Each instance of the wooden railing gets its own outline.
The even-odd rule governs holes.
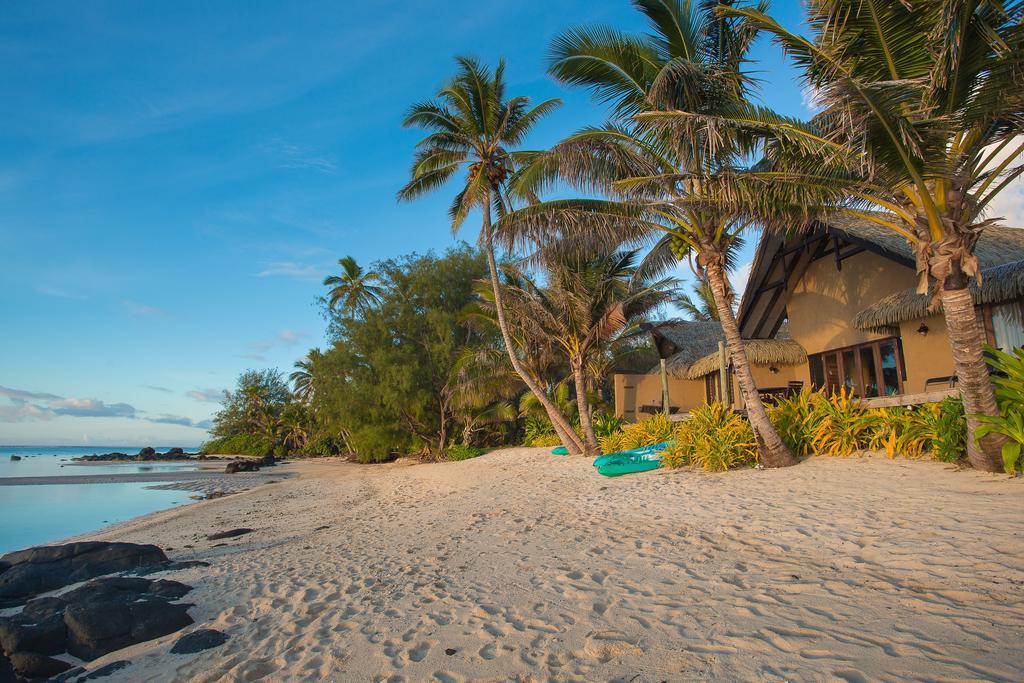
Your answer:
[[[948,388],[920,393],[890,396],[878,397],[863,399],[863,403],[870,407],[890,407],[920,405],[921,404],[938,402],[948,397],[960,395],[959,389],[955,388]]]

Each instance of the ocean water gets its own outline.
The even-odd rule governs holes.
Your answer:
[[[0,486],[0,554],[13,550],[54,541],[95,530],[148,513],[191,502],[189,491],[152,490],[153,483],[68,484],[17,486]],[[68,447],[0,446],[0,478],[31,476],[74,476],[90,474],[111,474],[158,471],[193,470],[197,466],[190,463],[147,463],[141,462],[75,465],[70,459],[78,456],[117,451],[133,454],[141,450],[139,446]],[[10,461],[11,454],[21,456],[21,461]],[[157,446],[157,451],[168,450]]]

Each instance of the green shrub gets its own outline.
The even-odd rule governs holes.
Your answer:
[[[624,425],[617,431],[598,437],[599,445],[603,453],[608,454],[661,443],[669,441],[673,438],[673,424],[664,413],[656,413],[635,423]]]
[[[991,433],[1003,434],[1008,440],[1002,447],[1002,455],[1004,470],[1009,474],[1014,474],[1021,465],[1024,448],[1024,349],[1015,349],[1012,355],[989,346],[986,350],[989,356],[988,363],[999,373],[992,376],[996,395],[1000,408],[1000,416],[975,415],[980,424],[975,435],[978,440]]]
[[[814,453],[847,456],[858,450],[868,448],[875,433],[884,426],[884,416],[877,411],[868,410],[860,400],[853,397],[852,392],[842,391],[815,401],[811,419],[815,423],[812,432]]]
[[[449,461],[461,461],[471,459],[482,455],[487,451],[481,448],[469,446],[462,444],[454,444],[448,448],[445,455],[445,459]]]
[[[708,405],[704,405],[691,412],[691,417],[677,433],[676,443],[690,450],[689,458],[691,463],[709,472],[723,472],[729,469],[757,464],[757,445],[750,423],[743,417],[731,409],[718,402]]]
[[[822,394],[805,390],[792,396],[779,399],[768,411],[770,419],[783,441],[798,457],[806,457],[813,452],[813,433],[820,414],[816,406],[823,398]]]
[[[666,448],[662,453],[662,466],[668,468],[675,469],[683,467],[691,464],[691,448],[687,445],[685,445],[678,440]]]
[[[524,445],[529,446],[537,447],[549,445],[556,446],[562,442],[555,432],[553,427],[548,419],[532,416],[527,416],[524,421]]]
[[[236,434],[210,440],[201,445],[201,451],[206,454],[243,455],[261,457],[272,450],[272,444],[266,437],[250,434]]]
[[[598,439],[620,431],[624,423],[622,418],[612,415],[603,411],[598,411],[593,415],[592,422],[593,430]]]

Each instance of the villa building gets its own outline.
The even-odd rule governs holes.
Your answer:
[[[766,396],[789,393],[804,388],[850,389],[857,397],[899,396],[955,386],[954,367],[942,315],[927,312],[928,296],[916,294],[915,262],[909,245],[902,237],[864,219],[836,218],[796,236],[768,234],[761,238],[737,317],[759,391]],[[738,389],[718,344],[723,338],[718,322],[669,321],[653,327],[651,332],[666,366],[671,412],[686,412],[705,402],[718,400],[722,393],[722,367],[726,367],[728,402],[742,408]],[[1024,346],[1024,230],[998,226],[986,228],[975,249],[982,272],[982,285],[972,285],[979,318],[983,321],[990,344],[1005,349]],[[662,381],[659,365],[646,374],[614,375],[616,414],[631,420],[662,409]]]

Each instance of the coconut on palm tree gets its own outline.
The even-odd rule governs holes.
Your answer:
[[[512,367],[544,408],[556,431],[571,451],[582,451],[582,444],[567,421],[518,357],[505,315],[495,254],[493,220],[508,212],[510,205],[506,189],[508,180],[519,164],[517,148],[541,118],[560,104],[559,100],[551,99],[532,106],[528,97],[507,97],[503,61],[492,72],[472,58],[457,57],[457,73],[436,95],[436,99],[412,105],[403,125],[430,131],[418,144],[409,181],[398,193],[399,200],[410,200],[441,187],[457,174],[464,173],[464,183],[452,202],[449,212],[453,231],[457,231],[472,211],[479,210],[482,218],[479,241],[487,256],[497,320]]]
[[[338,260],[338,264],[341,268],[341,274],[328,276],[323,280],[323,285],[330,288],[327,299],[328,305],[332,310],[340,307],[349,317],[354,317],[359,313],[379,303],[383,290],[378,284],[381,280],[379,274],[373,271],[366,271],[349,255]]]
[[[581,27],[569,31],[553,43],[551,73],[561,81],[590,87],[600,99],[613,103],[613,124],[583,130],[538,156],[516,178],[517,191],[534,194],[558,180],[601,191],[606,198],[551,201],[528,206],[503,220],[510,240],[522,233],[559,231],[582,242],[637,241],[660,235],[644,267],[656,268],[690,258],[699,278],[708,283],[720,318],[738,384],[765,466],[787,466],[797,461],[771,424],[756,388],[732,307],[734,294],[727,278],[728,260],[734,244],[761,215],[733,189],[729,179],[743,174],[753,149],[751,135],[745,131],[697,129],[684,136],[669,128],[638,121],[646,112],[686,108],[706,114],[750,110],[748,81],[740,71],[755,33],[742,22],[721,19],[708,7],[685,1],[635,0],[635,4],[648,19],[652,33],[634,37],[610,29]],[[759,109],[769,121],[780,118]]]
[[[999,443],[994,436],[975,443],[976,415],[996,415],[998,409],[982,350],[985,338],[968,285],[979,275],[974,249],[981,232],[994,220],[985,217],[993,199],[1024,172],[1024,13],[1024,1],[990,2],[979,0],[939,0],[904,2],[876,0],[807,0],[806,36],[786,30],[760,8],[721,8],[723,15],[748,21],[752,27],[769,32],[802,71],[802,78],[821,108],[810,129],[790,128],[780,132],[799,148],[768,146],[779,166],[761,177],[767,185],[782,177],[805,198],[818,197],[822,207],[863,217],[907,239],[916,253],[920,293],[933,290],[933,307],[943,310],[969,426],[968,458],[975,467],[998,472],[1002,466]],[[751,121],[734,117],[702,121],[715,130],[748,127]],[[756,126],[772,135],[781,131],[777,125],[757,121]],[[693,112],[677,112],[679,119],[694,120]]]

